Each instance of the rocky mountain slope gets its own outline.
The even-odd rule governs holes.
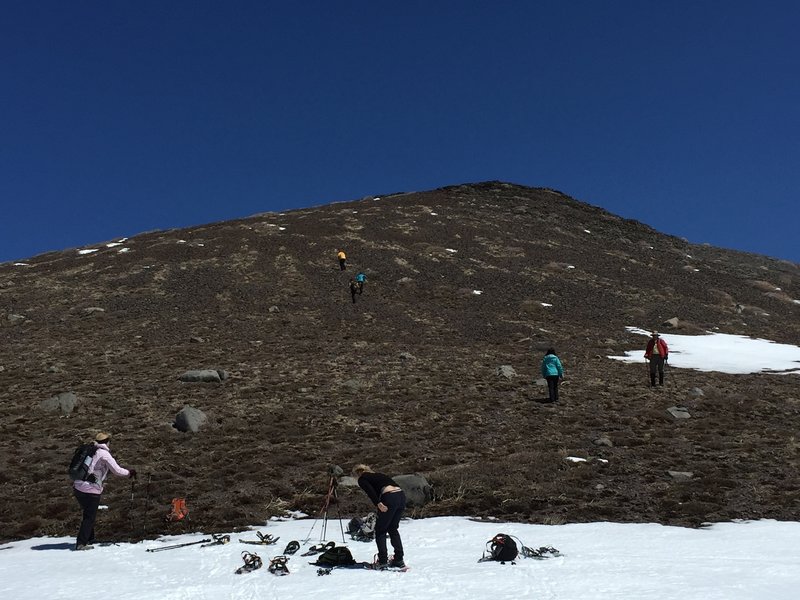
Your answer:
[[[737,518],[798,519],[800,394],[797,375],[736,375],[673,369],[663,389],[649,389],[644,365],[619,363],[606,357],[643,346],[646,338],[626,332],[625,326],[664,329],[664,321],[676,317],[680,334],[715,330],[796,344],[800,337],[800,265],[687,242],[549,190],[492,182],[371,198],[184,229],[145,233],[132,238],[0,265],[0,538],[76,532],[79,516],[64,470],[76,444],[98,430],[111,430],[115,457],[141,474],[134,490],[126,480],[109,481],[98,529],[120,540],[182,527],[161,522],[172,496],[187,496],[194,529],[224,529],[256,523],[288,508],[318,513],[328,484],[327,465],[367,462],[391,474],[420,472],[434,485],[436,500],[412,512],[417,515],[461,514],[549,523],[602,520],[689,524]],[[554,344],[568,372],[557,406],[538,402],[547,392],[536,380],[543,349]],[[181,433],[172,426],[177,412],[187,405],[205,412],[209,421],[196,433]],[[361,491],[340,487],[338,513],[349,516],[370,510]],[[230,376],[219,384],[178,381],[187,369],[224,369]],[[347,281],[359,269],[368,275],[364,294],[351,301]],[[76,405],[53,408],[46,400],[72,391]],[[675,404],[687,406],[693,418],[677,420],[665,410]],[[335,249],[345,248],[350,267],[340,272]],[[691,481],[675,481],[666,471],[691,471]],[[607,459],[572,464],[565,456]],[[517,375],[498,374],[503,364]]]

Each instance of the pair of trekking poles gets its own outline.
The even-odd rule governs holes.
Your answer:
[[[664,379],[672,378],[674,382],[674,372],[670,366],[669,368],[669,363],[665,359],[663,365]],[[650,364],[649,359],[645,359],[645,363],[648,381],[651,381],[650,377],[651,375]],[[669,378],[667,376],[669,373]],[[677,382],[674,383],[677,384]]]

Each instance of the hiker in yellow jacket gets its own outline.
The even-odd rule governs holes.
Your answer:
[[[339,249],[337,253],[337,257],[339,261],[340,269],[342,271],[346,269],[346,255],[344,251],[345,250]]]

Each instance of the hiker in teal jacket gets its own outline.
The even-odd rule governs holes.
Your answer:
[[[549,402],[554,403],[558,401],[558,386],[560,381],[563,380],[563,367],[558,357],[556,356],[554,348],[550,347],[546,352],[541,364],[541,374],[548,382]]]

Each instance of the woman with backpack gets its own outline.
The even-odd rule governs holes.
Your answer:
[[[541,364],[541,374],[547,380],[549,396],[549,403],[555,403],[558,401],[558,388],[559,384],[563,379],[563,368],[559,358],[557,357],[553,347],[547,349],[546,353]]]
[[[125,477],[136,478],[136,469],[126,469],[118,465],[109,450],[110,434],[102,432],[96,435],[94,443],[95,448],[91,458],[86,479],[76,480],[73,485],[73,492],[83,512],[82,520],[78,534],[75,550],[89,550],[94,547],[90,544],[94,541],[94,526],[105,479],[110,472],[119,477]]]
[[[375,528],[375,539],[378,550],[378,559],[377,568],[382,570],[390,567],[401,569],[405,568],[403,547],[398,529],[400,520],[406,507],[406,498],[402,489],[389,477],[384,474],[375,472],[368,465],[360,464],[353,467],[352,474],[378,510]],[[389,563],[386,539],[387,533],[394,551],[393,559]]]

